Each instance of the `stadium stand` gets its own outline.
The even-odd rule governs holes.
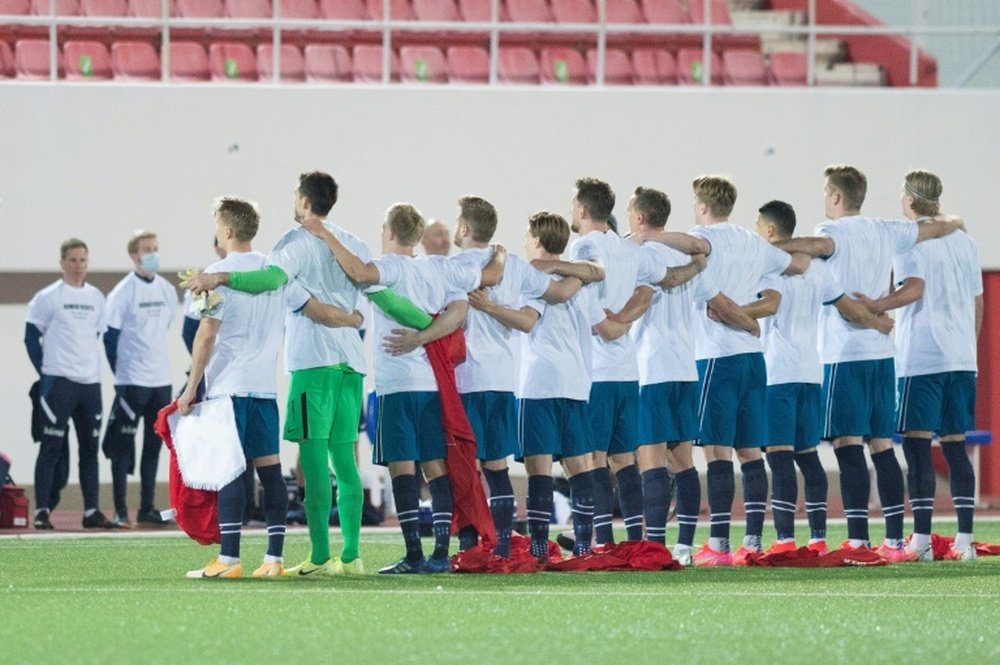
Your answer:
[[[595,23],[597,20],[597,10],[592,0],[551,0],[551,10],[556,22],[561,23]]]
[[[353,80],[352,58],[349,50],[344,45],[324,44],[307,44],[304,49],[304,62],[306,81],[327,83],[338,82],[347,82]]]
[[[759,50],[747,49],[734,49],[723,52],[722,61],[724,72],[724,80],[727,85],[760,86],[769,85],[769,75],[762,55]]]
[[[789,86],[804,86],[807,82],[807,54],[799,52],[773,51],[769,54],[770,70],[775,84]]]
[[[315,0],[282,0],[281,5],[281,17],[292,20],[313,20],[319,18],[319,11]]]
[[[132,17],[153,18],[158,18],[162,17],[162,0],[128,0],[129,8],[128,15]],[[171,0],[170,5],[170,11],[172,16],[177,16],[176,0]]]
[[[402,46],[400,50],[400,73],[402,81],[412,83],[420,82],[435,83],[444,83],[448,81],[445,57],[441,50],[435,46]]]
[[[236,42],[219,42],[209,45],[209,67],[212,81],[238,81],[242,82],[257,80],[257,64],[255,55],[248,45]]]
[[[0,15],[29,15],[31,8],[30,0],[0,0]]]
[[[27,40],[19,40],[15,43],[14,54],[16,74],[17,79],[44,80],[50,78],[50,40],[25,39]],[[57,59],[58,75],[63,76],[63,60],[61,52],[57,52]]]
[[[504,83],[532,84],[539,83],[540,79],[539,63],[536,54],[531,49],[524,47],[501,47],[498,56],[498,78]]]
[[[664,49],[652,49],[640,48],[632,51],[632,64],[635,83],[646,85],[675,85],[677,81],[676,61],[672,53]]]
[[[412,8],[416,19],[420,21],[461,21],[462,19],[454,0],[413,0]]]
[[[416,18],[410,0],[391,0],[389,9],[391,19],[395,21],[408,20],[415,20]],[[375,21],[379,21],[383,20],[383,0],[367,0],[366,4],[368,16]]]
[[[107,46],[100,42],[90,41],[67,41],[63,48],[66,76],[68,80],[107,80],[112,78],[111,59]]]
[[[605,51],[604,83],[611,85],[628,85],[633,83],[633,71],[632,64],[627,53],[622,49],[610,48]],[[588,82],[597,82],[598,60],[598,53],[596,49],[588,49],[586,55]]]
[[[224,11],[225,15],[232,18],[251,19],[257,18],[266,19],[273,17],[273,8],[271,0],[225,0],[224,7]]]
[[[453,83],[489,83],[489,76],[490,56],[486,49],[476,46],[449,46],[446,53],[448,80]]]
[[[225,14],[224,6],[222,0],[176,0],[176,4],[178,15],[185,18],[222,18]]]
[[[208,55],[204,47],[198,42],[170,42],[169,55],[170,77],[172,81],[185,82],[207,81],[210,77]]]
[[[127,0],[81,0],[80,5],[80,11],[83,16],[98,17],[122,16],[127,16],[129,9]]]
[[[112,45],[111,54],[113,76],[117,80],[159,80],[161,76],[161,63],[156,51],[150,43],[144,42],[117,42]]]
[[[331,20],[366,20],[368,16],[363,0],[319,0],[319,14],[321,18]]]
[[[55,12],[57,16],[80,16],[79,0],[56,0],[55,7]],[[49,0],[31,0],[31,13],[35,15],[45,16],[51,14],[52,7]]]
[[[678,83],[686,85],[702,84],[704,71],[703,52],[701,49],[684,48],[678,51],[677,62]],[[713,85],[721,85],[724,80],[722,61],[718,54],[713,52],[711,58],[711,77]]]
[[[14,54],[10,45],[4,41],[0,41],[0,78],[6,79],[15,77],[15,67]]]
[[[383,45],[368,45],[363,44],[354,46],[352,68],[354,81],[374,83],[382,82],[383,76]],[[390,80],[399,81],[399,58],[395,52],[391,52],[390,59]]]
[[[280,59],[281,63],[280,76],[280,82],[301,82],[306,80],[303,53],[297,46],[289,44],[282,44],[280,50]],[[274,52],[274,44],[265,43],[258,45],[256,55],[258,80],[264,82],[273,80],[274,68],[273,64]]]
[[[709,7],[709,14],[705,15],[705,4],[696,0],[688,3],[688,6],[692,23],[709,23],[717,25],[731,25],[733,21],[731,16],[728,2],[725,0],[711,0]]]
[[[540,74],[542,83],[569,84],[579,85],[587,82],[587,68],[581,53],[575,49],[563,47],[556,47],[552,48],[542,48],[540,56]]]

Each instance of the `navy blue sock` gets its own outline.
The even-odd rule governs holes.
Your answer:
[[[446,474],[428,482],[431,498],[433,514],[433,530],[435,545],[432,556],[438,558],[447,557],[450,544],[453,500],[450,479]]]
[[[499,470],[482,469],[490,492],[490,510],[497,533],[497,544],[494,550],[495,554],[505,558],[509,557],[510,544],[514,506],[514,495],[507,468]]]
[[[526,512],[531,542],[531,554],[535,557],[545,557],[548,551],[549,527],[553,509],[553,480],[551,476],[534,475],[529,477]]]
[[[642,473],[643,510],[646,529],[646,537],[649,541],[665,544],[665,534],[670,505],[670,482],[669,473],[666,468],[652,468]]]
[[[242,476],[220,489],[217,495],[217,505],[221,544],[220,555],[236,558],[240,558],[240,540],[245,500]]]
[[[418,561],[424,557],[420,538],[419,515],[419,488],[415,474],[396,475],[392,480],[393,496],[401,530],[403,535],[406,548],[406,559],[412,562]]]
[[[847,445],[835,449],[840,473],[840,482],[849,539],[869,542],[868,515],[868,504],[870,493],[870,476],[862,445]]]
[[[478,532],[474,526],[469,525],[460,529],[458,533],[459,543],[459,550],[464,551],[478,545],[479,536]]]
[[[950,488],[958,522],[958,533],[973,534],[973,522],[975,487],[975,477],[973,468],[966,452],[966,445],[964,441],[941,442],[942,450],[949,466]]]
[[[732,462],[724,460],[709,461],[707,473],[708,497],[710,512],[710,537],[724,539],[728,541],[730,534],[731,510],[735,495],[735,482]]]
[[[613,499],[610,471],[607,467],[593,469],[593,504],[594,508],[593,525],[596,545],[609,544],[614,542],[612,527]]]
[[[803,476],[805,503],[810,530],[810,540],[825,540],[826,536],[827,508],[828,482],[826,472],[819,459],[818,452],[814,450],[810,452],[795,455],[795,460]]]
[[[572,498],[573,526],[575,540],[574,555],[580,556],[590,551],[592,539],[594,535],[594,498],[595,488],[594,479],[595,471],[589,471],[585,473],[576,474],[569,479]]]
[[[701,504],[701,488],[699,475],[697,469],[693,467],[675,474],[677,500],[678,544],[692,546]]]
[[[903,437],[903,452],[908,465],[907,482],[914,522],[914,530],[915,534],[930,535],[932,522],[935,487],[936,483],[931,456],[931,438]]]
[[[752,539],[752,545],[760,548],[761,544],[768,492],[768,482],[764,460],[758,459],[741,465],[744,508],[746,515],[746,535],[748,539]]]
[[[616,474],[619,496],[619,502],[626,529],[626,538],[629,542],[642,540],[643,530],[643,489],[641,476],[636,464],[631,464],[619,470]]]
[[[264,495],[263,506],[268,536],[268,542],[267,555],[278,557],[283,556],[283,545],[285,534],[288,499],[287,489],[281,471],[280,463],[256,468]]]
[[[795,470],[794,453],[791,449],[766,453],[767,461],[771,471],[772,491],[771,506],[773,520],[778,540],[794,540],[794,522],[797,505],[797,479]]]
[[[903,475],[894,450],[891,448],[882,452],[871,455],[876,472],[877,485],[886,527],[886,539],[900,542],[903,538],[903,525],[905,494]]]

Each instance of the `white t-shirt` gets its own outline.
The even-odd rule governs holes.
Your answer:
[[[917,241],[918,231],[916,223],[880,220],[859,216],[851,216],[823,222],[816,229],[816,235],[829,237],[835,242],[835,251],[827,260],[833,276],[847,294],[861,293],[871,298],[878,298],[888,293],[893,257],[913,248]],[[844,320],[834,308],[823,308],[820,315],[819,349],[821,361],[826,364],[892,358],[896,352],[892,338],[872,329],[860,328]]]
[[[605,279],[591,284],[586,287],[596,298],[600,306],[613,312],[619,312],[632,296],[638,284],[652,285],[662,281],[666,274],[666,266],[656,261],[655,255],[641,251],[638,245],[620,237],[610,230],[606,232],[594,231],[574,240],[569,247],[569,255],[572,260],[598,262],[605,268]],[[633,342],[629,335],[625,335],[608,343],[598,336],[592,336],[594,381],[638,381],[638,370]]]
[[[38,292],[28,304],[27,322],[36,326],[42,334],[43,356],[42,373],[49,376],[63,377],[81,384],[100,383],[100,348],[99,337],[105,328],[104,317],[105,297],[97,288],[87,283],[78,288],[59,280]]]
[[[781,276],[764,280],[760,291],[771,289],[781,293],[781,302],[776,314],[761,320],[762,337],[767,371],[767,384],[804,383],[821,384],[824,378],[817,347],[819,314],[824,305],[831,305],[845,294],[833,278],[825,261],[813,258],[807,271],[801,275]]]
[[[689,382],[698,380],[695,358],[695,336],[701,332],[695,321],[694,302],[704,303],[718,295],[719,290],[703,272],[679,287],[664,290],[655,286],[651,305],[640,320],[633,325],[630,334],[634,341],[638,360],[639,382],[642,386],[666,382]],[[661,243],[650,242],[642,245],[642,249],[655,254],[660,264],[669,267],[686,265],[690,261],[690,257]]]
[[[460,393],[488,391],[514,392],[516,384],[516,366],[511,345],[511,329],[487,314],[470,308],[465,329],[466,346],[467,352],[465,361],[456,367],[456,381]],[[550,283],[550,278],[516,255],[508,254],[505,264],[501,284],[486,289],[490,300],[504,307],[518,310],[521,306],[522,296],[532,299],[541,298]],[[481,271],[493,255],[490,249],[472,248],[463,251],[449,259],[450,263]]]
[[[255,295],[220,286],[217,291],[223,298],[223,303],[209,317],[221,321],[213,352],[205,371],[207,396],[211,398],[232,395],[272,398],[277,394],[276,368],[278,354],[281,346],[286,310],[296,311],[305,305],[311,296],[293,280],[280,289]],[[260,270],[268,264],[268,257],[256,251],[246,252],[230,252],[225,258],[206,269],[207,272],[239,272]],[[303,314],[293,314],[300,317],[305,318]]]
[[[433,314],[440,312],[452,301],[467,301],[467,292],[478,288],[481,277],[480,270],[451,264],[443,257],[420,256],[416,257],[389,254],[375,260],[380,276],[379,285],[392,288],[396,293],[409,299],[416,307]],[[374,313],[372,350],[376,390],[380,396],[400,392],[437,392],[438,386],[425,350],[422,346],[402,356],[393,356],[382,349],[382,341],[401,325],[388,317],[376,306]]]
[[[786,270],[791,262],[791,255],[773,246],[755,233],[729,222],[721,222],[709,225],[696,227],[689,232],[706,239],[712,246],[705,273],[718,289],[739,305],[745,305],[757,299],[762,281],[766,277],[777,276]],[[762,351],[760,340],[748,332],[708,318],[703,302],[696,302],[697,318],[701,326],[701,333],[696,340],[696,355],[698,359],[715,358]]]
[[[605,314],[594,294],[588,289],[581,289],[568,302],[552,305],[538,299],[523,298],[521,305],[530,306],[540,313],[540,317],[530,333],[522,338],[520,353],[520,371],[517,396],[526,399],[564,398],[581,401],[589,400],[592,380],[592,327],[604,320]]]
[[[175,317],[178,303],[177,289],[160,275],[154,275],[150,282],[131,271],[113,289],[107,297],[105,317],[107,327],[120,330],[117,348],[115,384],[120,386],[129,385],[148,387],[158,387],[172,384],[171,368],[166,340],[168,331]]]
[[[895,329],[898,349],[896,369],[898,377],[913,376],[944,372],[977,370],[977,348],[974,297],[984,294],[978,249],[968,233],[956,232],[943,237],[922,243],[894,260],[894,278],[898,285],[911,277],[924,279],[924,292],[922,298],[898,310]]]
[[[294,228],[285,233],[270,252],[269,263],[277,266],[320,301],[340,308],[349,312],[355,310],[361,288],[350,280],[325,243],[302,228]],[[343,363],[358,373],[365,373],[365,363],[360,335],[356,329],[344,327],[330,328],[303,316],[288,318],[285,342],[285,365],[287,371],[333,366]],[[357,237],[327,220],[324,224],[346,248],[366,263],[372,259],[367,246]],[[379,287],[364,288],[365,293],[379,291]]]

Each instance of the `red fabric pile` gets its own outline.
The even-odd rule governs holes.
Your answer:
[[[931,539],[931,543],[935,560],[944,560],[954,543],[954,538],[943,536],[936,534],[932,534]],[[992,544],[973,542],[977,556],[1000,556],[1000,544]]]
[[[467,573],[532,573],[544,570],[551,571],[603,571],[640,570],[654,571],[665,570],[679,570],[684,567],[674,560],[667,548],[662,545],[646,541],[636,541],[619,543],[604,551],[579,557],[562,558],[559,547],[550,540],[547,562],[538,562],[530,553],[530,538],[514,534],[511,541],[511,554],[509,560],[494,556],[490,550],[482,547],[476,547],[458,554],[453,559],[453,571]]]
[[[874,566],[887,565],[887,561],[871,549],[849,550],[834,550],[825,555],[820,555],[804,546],[790,552],[768,554],[764,553],[753,553],[748,559],[748,565],[766,567],[795,567],[812,568],[854,566]]]

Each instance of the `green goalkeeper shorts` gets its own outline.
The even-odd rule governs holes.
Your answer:
[[[284,439],[299,442],[306,439],[325,439],[333,443],[352,443],[357,441],[362,404],[363,376],[344,365],[292,371],[286,414]]]

